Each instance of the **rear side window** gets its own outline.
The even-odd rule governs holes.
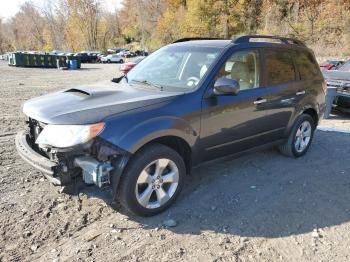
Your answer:
[[[299,72],[300,78],[301,80],[305,80],[312,79],[318,76],[319,74],[319,69],[317,64],[314,60],[312,55],[310,53],[299,51],[297,51],[295,61]]]
[[[268,86],[281,84],[296,80],[295,79],[295,70],[293,62],[290,53],[283,50],[265,50],[265,59],[264,76],[266,83]]]

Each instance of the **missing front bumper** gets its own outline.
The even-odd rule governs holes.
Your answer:
[[[83,176],[83,180],[88,184],[95,184],[99,187],[105,187],[111,185],[114,191],[117,189],[120,177],[129,159],[129,154],[114,146],[107,143],[100,139],[98,139],[88,148],[80,148],[67,152],[61,152],[61,155],[64,155],[64,159],[56,162],[51,160],[32,149],[28,135],[25,131],[21,131],[16,135],[15,142],[18,153],[22,158],[32,166],[42,172],[49,181],[55,185],[63,186],[71,183],[71,178],[81,173]]]
[[[57,170],[58,164],[41,155],[32,149],[28,143],[27,139],[27,135],[25,131],[21,131],[16,135],[15,139],[15,143],[18,153],[24,160],[35,168],[41,171],[49,181],[55,185],[62,185],[62,181],[57,175]]]

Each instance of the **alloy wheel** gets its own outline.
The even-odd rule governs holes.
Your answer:
[[[312,129],[311,125],[309,121],[304,121],[299,127],[296,133],[294,147],[295,145],[295,150],[299,153],[303,152],[308,146],[310,142],[312,133]]]
[[[179,180],[179,172],[178,168],[174,162],[170,159],[162,158],[154,161],[145,167],[141,172],[137,180],[135,190],[136,198],[139,204],[146,208],[151,209],[158,208],[166,204],[172,197],[175,193],[178,186]]]

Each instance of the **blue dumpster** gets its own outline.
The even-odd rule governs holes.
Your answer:
[[[78,67],[78,61],[76,60],[68,60],[68,68],[71,69],[77,69]]]

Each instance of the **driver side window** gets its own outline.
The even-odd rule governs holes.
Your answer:
[[[259,52],[256,50],[244,50],[233,53],[220,69],[215,79],[223,77],[236,80],[240,86],[240,90],[247,90],[260,87],[260,78],[259,80],[260,72],[260,61]]]

